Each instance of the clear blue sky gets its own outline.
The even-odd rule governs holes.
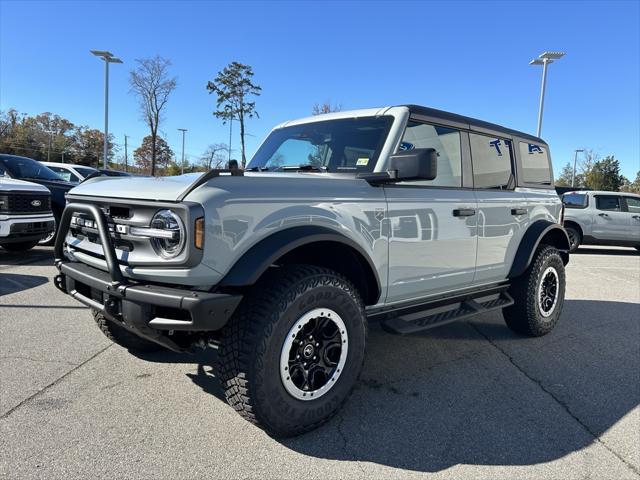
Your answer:
[[[542,136],[549,142],[557,171],[572,158],[575,147],[592,148],[601,155],[614,154],[621,162],[625,176],[633,178],[640,167],[640,37],[639,1],[499,2],[231,2],[80,2],[34,1],[12,2],[0,0],[0,106],[31,114],[48,111],[62,115],[77,124],[103,127],[103,63],[89,54],[89,49],[108,49],[126,62],[111,68],[110,130],[120,145],[126,132],[135,148],[147,133],[128,85],[128,74],[136,59],[158,54],[172,60],[172,71],[178,78],[178,89],[172,94],[161,130],[178,156],[181,148],[180,128],[188,128],[186,152],[190,159],[196,159],[210,143],[227,141],[229,129],[213,116],[214,98],[205,91],[206,82],[232,60],[251,64],[264,93],[256,100],[260,119],[249,120],[247,141],[250,156],[273,125],[285,120],[308,115],[313,104],[329,98],[347,109],[409,103],[418,103],[487,120],[528,132],[535,132],[541,69],[527,63],[544,50],[566,50],[567,56],[550,67]],[[239,147],[239,136],[234,136],[234,148]]]

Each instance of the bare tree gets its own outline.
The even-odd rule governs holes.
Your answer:
[[[342,110],[342,104],[334,104],[332,105],[330,99],[320,104],[316,103],[312,109],[312,115],[319,115],[334,112],[338,112]]]
[[[224,152],[228,152],[228,148],[227,144],[221,143],[215,143],[217,144],[212,144],[207,147],[206,151],[202,154],[201,159],[202,165],[208,170],[215,168],[219,168],[224,165],[225,157],[220,153]]]
[[[176,77],[170,78],[168,70],[171,64],[170,60],[157,56],[147,59],[136,59],[137,65],[136,69],[130,72],[130,82],[131,90],[138,98],[143,118],[150,129],[151,145],[151,176],[155,174],[157,151],[158,127],[163,119],[162,113],[167,103],[170,93],[176,88],[177,82]]]

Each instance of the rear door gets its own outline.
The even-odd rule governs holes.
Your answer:
[[[492,283],[506,278],[513,262],[517,249],[529,223],[529,209],[527,199],[523,191],[515,188],[515,177],[513,143],[511,139],[493,135],[469,133],[475,195],[478,205],[478,239],[475,284]]]
[[[468,146],[465,133],[450,127],[409,120],[399,150],[410,150],[416,148],[434,148],[438,153],[437,176],[434,180],[405,181],[384,186],[388,204],[386,224],[389,241],[389,282],[387,303],[420,298],[470,285],[474,275],[476,255],[476,201],[472,188],[463,188],[464,167],[463,158],[467,159],[466,166],[470,167],[468,160]]]
[[[623,196],[624,200],[626,204],[626,208],[629,219],[630,226],[629,231],[630,240],[636,242],[640,246],[640,197]]]
[[[619,195],[611,194],[595,194],[595,208],[593,220],[592,236],[598,240],[607,241],[629,241],[630,216],[624,210],[622,199]]]

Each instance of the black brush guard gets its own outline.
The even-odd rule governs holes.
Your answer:
[[[225,325],[242,299],[242,295],[237,295],[188,290],[130,281],[123,276],[117,258],[104,212],[96,206],[91,204],[69,203],[64,210],[59,224],[54,250],[54,263],[60,273],[54,280],[56,287],[87,306],[103,313],[106,317],[143,338],[153,341],[175,351],[184,351],[188,348],[173,341],[167,333],[171,331],[183,331],[202,332],[219,330]],[[91,215],[95,220],[108,272],[77,262],[66,260],[64,254],[64,243],[70,227],[71,216],[75,213]]]

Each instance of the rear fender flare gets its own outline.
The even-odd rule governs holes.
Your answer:
[[[547,220],[539,220],[532,223],[525,233],[521,241],[508,276],[508,278],[514,278],[522,275],[532,262],[536,251],[541,243],[553,245],[560,251],[565,265],[568,264],[570,244],[568,236],[564,228],[560,225]]]

